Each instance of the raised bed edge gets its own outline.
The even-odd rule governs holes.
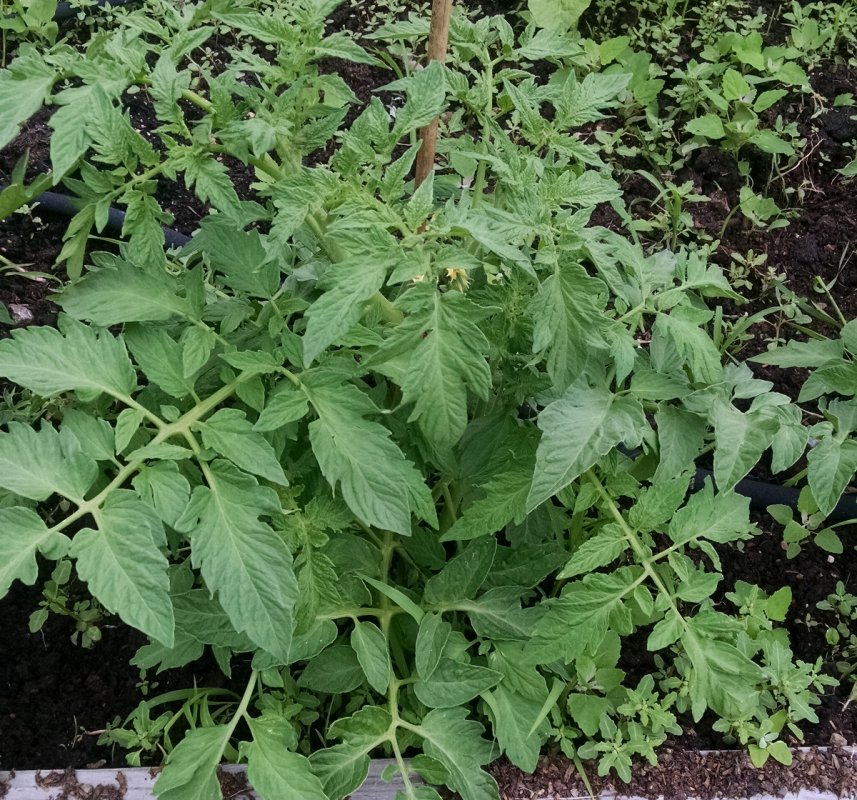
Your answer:
[[[153,800],[152,788],[157,777],[149,768],[121,768],[113,769],[75,770],[76,778],[86,789],[100,785],[120,789],[120,781],[124,781],[125,789],[122,800]],[[37,774],[42,777],[58,771],[48,769],[39,771],[0,771],[0,799],[5,800],[53,800],[59,787],[40,787],[36,781]],[[399,777],[385,783],[381,778],[381,773],[394,761],[387,759],[376,759],[371,762],[367,779],[361,788],[351,795],[351,800],[393,800],[397,791],[404,787]],[[857,800],[857,796],[849,798],[839,798],[834,793],[808,789],[803,789],[798,792],[775,796],[769,795],[755,795],[749,798],[734,798],[726,800]],[[599,800],[617,800],[621,797],[627,800],[657,800],[653,798],[642,798],[611,793],[603,793],[597,796]],[[541,795],[541,800],[590,800],[589,796]],[[246,768],[242,765],[225,765],[222,771],[238,774],[245,772]],[[850,746],[839,749],[857,759],[857,747]],[[72,800],[86,795],[67,795]],[[795,752],[811,748],[794,748]],[[820,751],[828,751],[826,747],[818,747]],[[258,799],[257,795],[251,792],[249,796]]]

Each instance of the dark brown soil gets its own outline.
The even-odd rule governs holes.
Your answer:
[[[109,620],[102,628],[103,640],[91,649],[84,649],[70,642],[75,625],[67,618],[51,615],[40,633],[29,634],[28,617],[35,610],[41,595],[39,589],[16,583],[0,603],[0,653],[0,769],[89,768],[126,765],[121,752],[97,744],[98,735],[90,732],[101,730],[117,717],[126,717],[143,698],[139,670],[128,664],[139,646],[145,643],[145,636],[116,620]],[[150,677],[149,697],[174,689],[197,686],[222,686],[225,678],[207,659],[184,669]]]
[[[638,766],[630,784],[624,784],[614,779],[598,777],[594,763],[585,764],[586,776],[594,793],[614,793],[621,797],[641,797],[674,800],[753,797],[766,794],[780,796],[806,788],[831,792],[841,797],[851,797],[857,789],[857,761],[852,753],[835,749],[825,752],[812,749],[796,753],[793,765],[786,767],[771,760],[761,769],[754,768],[745,753],[739,752],[708,754],[686,751],[661,750],[657,767],[644,763]],[[503,759],[488,768],[500,784],[502,800],[521,800],[583,798],[590,796],[588,787],[572,762],[562,756],[543,759],[534,775],[523,774]]]

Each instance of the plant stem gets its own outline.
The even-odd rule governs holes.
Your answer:
[[[201,403],[195,406],[173,423],[162,424],[158,433],[150,444],[154,445],[159,444],[177,434],[188,438],[191,426],[202,418],[233,394],[238,385],[252,376],[243,374],[216,392]],[[95,515],[111,492],[121,487],[128,478],[142,466],[144,459],[134,459],[126,464],[99,494],[90,500],[72,499],[78,506],[77,510],[49,530],[59,532],[87,514]],[[129,398],[121,398],[126,403]]]
[[[449,29],[453,0],[433,0],[428,50],[428,61],[445,61],[448,47]],[[417,155],[415,173],[415,187],[419,187],[432,171],[434,166],[438,129],[438,120],[436,117],[432,122],[421,130],[420,135],[422,145]]]
[[[606,505],[628,541],[639,563],[643,568],[645,572],[668,602],[672,611],[680,621],[681,625],[686,629],[687,624],[677,606],[673,597],[651,564],[652,559],[646,552],[635,532],[627,523],[618,507],[601,482],[592,470],[588,470],[584,475],[592,484]]]

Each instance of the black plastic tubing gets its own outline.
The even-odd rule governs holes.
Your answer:
[[[45,192],[35,198],[32,203],[37,204],[44,210],[61,216],[72,217],[77,213],[80,207],[80,201],[59,193]],[[170,248],[180,248],[187,244],[192,238],[169,228],[163,227],[165,243]],[[126,214],[121,210],[111,207],[108,212],[108,218],[106,226],[106,230],[118,231],[122,229]],[[0,192],[7,187],[0,184]]]
[[[735,492],[749,498],[753,507],[762,508],[772,505],[786,505],[796,510],[801,489],[745,478],[736,485]],[[827,518],[833,520],[839,521],[851,519],[857,519],[857,494],[844,494]],[[707,477],[713,478],[712,471],[704,468],[697,468],[694,483],[694,488],[701,488]]]

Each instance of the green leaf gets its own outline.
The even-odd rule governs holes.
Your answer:
[[[642,400],[656,401],[676,399],[682,397],[688,390],[686,377],[679,375],[666,375],[644,367],[638,367],[631,377],[630,391]]]
[[[200,224],[200,229],[182,251],[183,255],[195,252],[203,252],[216,271],[223,275],[228,286],[237,292],[267,299],[277,291],[279,271],[275,262],[270,262],[260,234],[257,230],[243,231],[237,223],[224,214],[207,216]]]
[[[741,538],[751,530],[749,518],[749,498],[733,493],[714,492],[711,482],[707,481],[704,487],[691,495],[686,505],[677,511],[669,525],[668,534],[674,543],[681,544],[696,539],[706,539],[714,542],[725,543]]]
[[[183,119],[182,110],[178,102],[182,95],[183,91],[189,88],[190,80],[190,74],[186,72],[179,73],[173,60],[177,55],[173,49],[172,53],[162,52],[150,74],[151,83],[149,89],[155,111],[158,119],[181,126]],[[209,28],[198,32],[209,35],[212,29]],[[172,46],[175,47],[175,39]]]
[[[629,548],[629,544],[620,527],[612,523],[603,527],[596,535],[582,543],[574,553],[557,578],[561,580],[588,573],[612,563]]]
[[[126,408],[118,416],[115,423],[115,449],[117,453],[123,452],[138,431],[144,417],[143,412],[139,409],[134,409]]]
[[[766,602],[766,613],[769,619],[780,622],[784,621],[792,601],[792,589],[788,586],[784,586],[772,594]]]
[[[787,743],[783,741],[779,740],[773,742],[768,746],[767,751],[778,762],[786,766],[790,766],[793,762],[793,755]]]
[[[355,791],[366,779],[369,767],[369,753],[382,742],[388,740],[392,723],[391,715],[384,709],[368,706],[348,718],[339,719],[330,726],[328,733],[329,737],[345,739],[342,744],[314,752],[310,757],[310,763],[314,773],[321,779],[326,795],[332,800],[340,800]]]
[[[751,88],[744,77],[736,69],[728,68],[724,74],[722,80],[722,91],[725,99],[731,101],[742,99],[751,93]]]
[[[728,492],[755,466],[764,452],[771,444],[778,428],[777,419],[758,413],[743,413],[729,404],[721,403],[716,406],[712,415],[715,432],[714,475],[719,491]]]
[[[306,312],[307,326],[303,339],[304,361],[308,366],[328,347],[340,339],[362,316],[364,303],[372,297],[383,285],[389,265],[382,259],[361,257],[330,265],[324,275],[321,284],[328,290],[312,304]]]
[[[424,616],[419,626],[415,648],[415,662],[417,673],[423,679],[431,678],[441,658],[444,647],[449,638],[451,627],[449,623],[445,622],[440,614],[430,613]]]
[[[433,285],[419,284],[400,298],[397,305],[409,314],[370,360],[370,366],[380,365],[380,371],[385,372],[384,366],[393,358],[395,368],[389,373],[402,389],[404,403],[414,405],[408,421],[417,423],[428,441],[440,450],[450,447],[461,438],[468,421],[468,391],[482,399],[487,399],[491,386],[491,373],[486,357],[488,341],[473,320],[479,309],[457,290],[441,294]]]
[[[506,525],[512,522],[521,523],[526,515],[527,502],[534,465],[532,461],[525,461],[508,472],[504,472],[491,479],[484,487],[485,496],[473,502],[456,521],[453,526],[441,536],[441,541],[461,541],[475,539],[501,531]]]
[[[408,78],[402,81],[397,81],[398,87],[405,90],[407,97],[405,105],[397,112],[394,132],[397,139],[413,130],[427,125],[439,116],[445,105],[446,95],[446,79],[443,65],[438,61],[432,61],[425,69],[417,70]]]
[[[166,259],[164,251],[165,237],[162,224],[171,219],[163,210],[155,198],[140,191],[128,190],[121,196],[120,201],[126,205],[126,209],[121,234],[129,238],[129,249],[133,252],[135,264],[155,270],[165,267]],[[184,302],[181,298],[173,297],[173,303]]]
[[[190,485],[175,463],[163,462],[149,466],[143,465],[132,479],[132,484],[143,500],[149,504],[163,521],[169,525],[174,526],[186,509],[190,495]]]
[[[94,461],[81,450],[77,439],[68,432],[61,433],[46,424],[38,431],[22,423],[10,422],[6,433],[0,432],[0,486],[16,494],[34,500],[43,501],[55,493],[80,503],[98,475],[98,468]]]
[[[193,391],[194,381],[185,376],[181,345],[163,328],[152,326],[130,324],[125,328],[124,339],[135,361],[148,379],[172,397],[183,398]]]
[[[211,356],[212,351],[216,343],[216,339],[212,331],[195,327],[186,328],[181,338],[182,362],[182,377],[187,380],[205,366]]]
[[[584,268],[575,262],[557,266],[553,274],[544,281],[530,306],[530,312],[535,322],[533,337],[533,353],[547,352],[547,369],[556,388],[563,390],[579,376],[592,353],[607,346],[603,337],[604,319],[601,313],[607,288],[600,280],[589,277]]]
[[[807,455],[808,469],[807,475],[809,486],[821,512],[826,516],[831,513],[857,470],[857,441],[851,440],[841,441],[829,436],[822,439]]]
[[[593,170],[587,170],[580,175],[570,179],[563,193],[563,203],[585,207],[593,207],[599,204],[620,200],[622,196],[620,188],[616,182]],[[580,267],[576,263],[572,267]],[[603,293],[605,287],[601,286]]]
[[[537,700],[523,696],[502,684],[484,695],[491,719],[493,731],[503,752],[514,765],[530,774],[536,769],[541,748],[547,740],[550,728],[548,721],[543,718],[533,731],[533,723],[538,721],[542,704]]]
[[[579,380],[568,389],[562,398],[548,405],[539,415],[538,425],[543,433],[538,449],[536,467],[526,507],[531,510],[567,486],[620,443],[632,447],[639,444],[646,424],[642,408],[636,399],[626,396],[615,395],[605,388],[588,386],[585,381]]]
[[[205,473],[209,486],[195,488],[185,514],[176,524],[177,529],[190,532],[193,566],[200,568],[208,590],[217,593],[218,599],[237,631],[244,632],[261,648],[288,664],[293,625],[293,610],[298,596],[298,584],[293,572],[291,556],[282,539],[270,526],[259,518],[260,514],[281,516],[282,509],[274,491],[260,486],[255,479],[239,471],[228,462],[220,460],[211,463]]]
[[[288,481],[273,448],[263,436],[253,430],[253,426],[239,409],[220,409],[203,423],[198,423],[197,427],[201,430],[203,443],[227,458],[243,470],[263,477],[279,485],[288,486]]]
[[[670,315],[659,314],[653,328],[654,336],[663,336],[670,340],[689,368],[694,381],[712,384],[719,382],[722,378],[722,369],[720,353],[713,341],[707,333],[699,324],[701,318],[698,313],[690,309],[681,307],[674,310]],[[711,315],[705,313],[706,318]]]
[[[601,720],[605,716],[609,715],[612,709],[611,703],[607,698],[598,696],[572,693],[568,697],[567,702],[568,710],[572,717],[583,733],[590,737],[594,737],[598,732]]]
[[[498,641],[519,641],[528,640],[536,623],[546,610],[541,606],[521,608],[522,589],[514,586],[496,586],[475,599],[457,601],[455,605],[456,609],[467,613],[474,630],[478,636]]]
[[[575,29],[578,21],[583,12],[589,7],[591,0],[528,0],[528,7],[537,26],[551,31],[564,32]]]
[[[55,560],[64,556],[69,545],[69,540],[64,534],[49,530],[39,516],[30,509],[14,507],[0,509],[0,597],[5,596],[14,580],[19,580],[26,585],[33,585],[38,575],[36,554],[40,553],[46,557]]]
[[[659,461],[655,476],[656,480],[668,478],[683,473],[693,465],[704,444],[706,427],[701,418],[680,407],[661,405],[655,415],[660,453]]]
[[[501,680],[503,674],[491,669],[442,657],[429,678],[421,678],[414,683],[413,687],[418,700],[430,708],[450,708],[463,705],[494,686]]]
[[[787,61],[778,69],[774,77],[783,84],[804,86],[808,84],[808,77],[805,71],[796,62]]]
[[[97,461],[104,461],[111,460],[114,455],[114,443],[115,439],[113,429],[107,420],[91,416],[87,413],[78,409],[70,408],[64,411],[62,419],[62,429],[70,431],[79,443],[82,451],[91,458]]]
[[[570,662],[591,647],[597,646],[603,639],[609,627],[625,635],[632,631],[630,614],[623,601],[633,589],[642,569],[635,567],[623,567],[610,574],[592,573],[580,581],[568,584],[563,590],[561,596],[550,604],[547,611],[534,628],[532,638],[524,654],[527,660],[533,663],[548,663],[561,659],[565,662]]]
[[[41,108],[50,92],[57,77],[56,73],[39,58],[22,57],[15,60],[8,69],[0,72],[0,148],[4,148],[18,135],[21,125]]]
[[[758,96],[753,104],[753,109],[757,114],[767,110],[788,94],[787,90],[778,89],[776,90],[770,90],[763,92]]]
[[[547,96],[555,105],[557,114],[555,124],[559,128],[577,128],[588,122],[593,122],[605,117],[601,109],[615,105],[618,96],[627,88],[633,75],[626,73],[612,72],[608,73],[590,72],[582,81],[578,82],[574,71],[569,71],[563,82],[559,83],[555,94]]]
[[[124,622],[171,648],[174,642],[174,614],[169,594],[168,561],[159,549],[166,541],[162,524],[153,511],[131,492],[116,490],[110,494],[102,507],[94,516],[98,529],[85,529],[76,533],[69,552],[76,560],[77,573],[88,585],[90,591],[108,611],[118,614]]]
[[[92,106],[91,92],[81,94],[79,89],[73,101],[58,108],[50,117],[49,124],[53,132],[50,138],[50,154],[54,186],[72,170],[86,153],[92,144],[92,138],[89,134],[87,122]],[[64,99],[61,92],[60,99]]]
[[[202,643],[219,647],[226,647],[238,652],[250,652],[257,649],[249,638],[235,631],[223,609],[206,589],[194,589],[173,596],[173,600],[177,631]]]
[[[299,601],[296,613],[297,628],[311,627],[319,614],[342,606],[342,599],[339,589],[339,578],[334,565],[328,557],[321,552],[311,547],[305,547],[295,563],[299,587]]]
[[[153,790],[155,796],[161,800],[222,800],[222,795],[217,774],[217,768],[230,738],[231,727],[221,726],[196,728],[187,732],[179,743],[167,756],[166,765],[158,777]]]
[[[448,786],[460,794],[463,800],[496,800],[498,793],[497,783],[480,767],[492,760],[494,753],[491,744],[482,738],[483,727],[479,723],[467,719],[467,712],[463,707],[430,711],[421,722],[418,733],[423,739],[424,754],[441,763],[449,773]]]
[[[193,189],[198,198],[204,203],[209,203],[221,212],[226,212],[239,206],[240,202],[226,167],[212,156],[200,150],[187,151],[177,162],[177,166],[184,170],[184,180],[188,189]]]
[[[768,130],[759,130],[752,135],[749,141],[765,153],[791,156],[795,154],[795,149],[790,143],[782,138],[772,131]]]
[[[425,615],[424,611],[402,591],[388,584],[374,579],[361,573],[356,573],[357,577],[376,589],[395,603],[406,612],[419,624]]]
[[[288,750],[285,736],[274,725],[266,725],[264,717],[250,721],[249,725],[253,736],[253,741],[245,746],[248,760],[247,775],[250,783],[263,800],[282,800],[293,797],[308,800],[328,800],[321,782],[311,769],[308,758]],[[289,726],[289,733],[294,736],[293,730]]]
[[[321,44],[313,48],[314,53],[316,57],[330,57],[342,59],[356,63],[366,64],[384,68],[385,64],[369,54],[351,38],[350,32],[342,31],[331,34],[322,39]]]
[[[405,535],[411,534],[411,514],[416,513],[433,525],[437,524],[431,495],[419,472],[390,439],[390,432],[379,423],[365,419],[366,415],[378,413],[370,399],[355,386],[330,376],[304,381],[304,390],[319,418],[308,426],[312,448],[323,474],[332,487],[339,485],[344,500],[353,513],[366,524]]]
[[[129,360],[122,341],[106,332],[99,332],[65,316],[59,320],[59,328],[35,327],[12,331],[12,338],[0,341],[0,375],[45,396],[68,390],[82,391],[96,395],[103,392],[118,397],[126,397],[132,394],[136,386],[136,376]]]
[[[370,762],[368,754],[369,748],[363,748],[348,744],[340,744],[313,752],[309,759],[311,768],[321,781],[326,796],[332,800],[342,800],[358,789],[364,782],[368,774]]]
[[[703,116],[690,121],[685,126],[686,130],[693,135],[703,136],[707,138],[716,140],[724,138],[726,134],[722,121],[716,114],[707,114]]]
[[[335,645],[329,647],[309,661],[298,681],[299,686],[318,692],[329,694],[347,694],[363,684],[365,674],[354,648],[347,645]]]
[[[737,718],[759,702],[755,684],[761,677],[761,668],[731,644],[705,637],[694,619],[688,621],[688,626],[680,638],[692,666],[689,676],[689,684],[693,718],[698,722],[706,708],[710,708],[718,715]]]
[[[483,538],[469,544],[463,552],[454,558],[438,573],[430,577],[426,582],[424,592],[424,602],[433,605],[454,603],[459,600],[472,598],[483,584],[489,573],[497,550],[497,541],[493,538]]]
[[[358,621],[352,631],[350,641],[369,684],[380,694],[386,694],[392,674],[387,637],[373,622]]]
[[[808,368],[816,368],[828,361],[839,359],[843,356],[843,344],[841,340],[831,339],[810,339],[804,342],[792,339],[783,346],[777,347],[750,358],[753,362],[787,368],[793,367]]]

